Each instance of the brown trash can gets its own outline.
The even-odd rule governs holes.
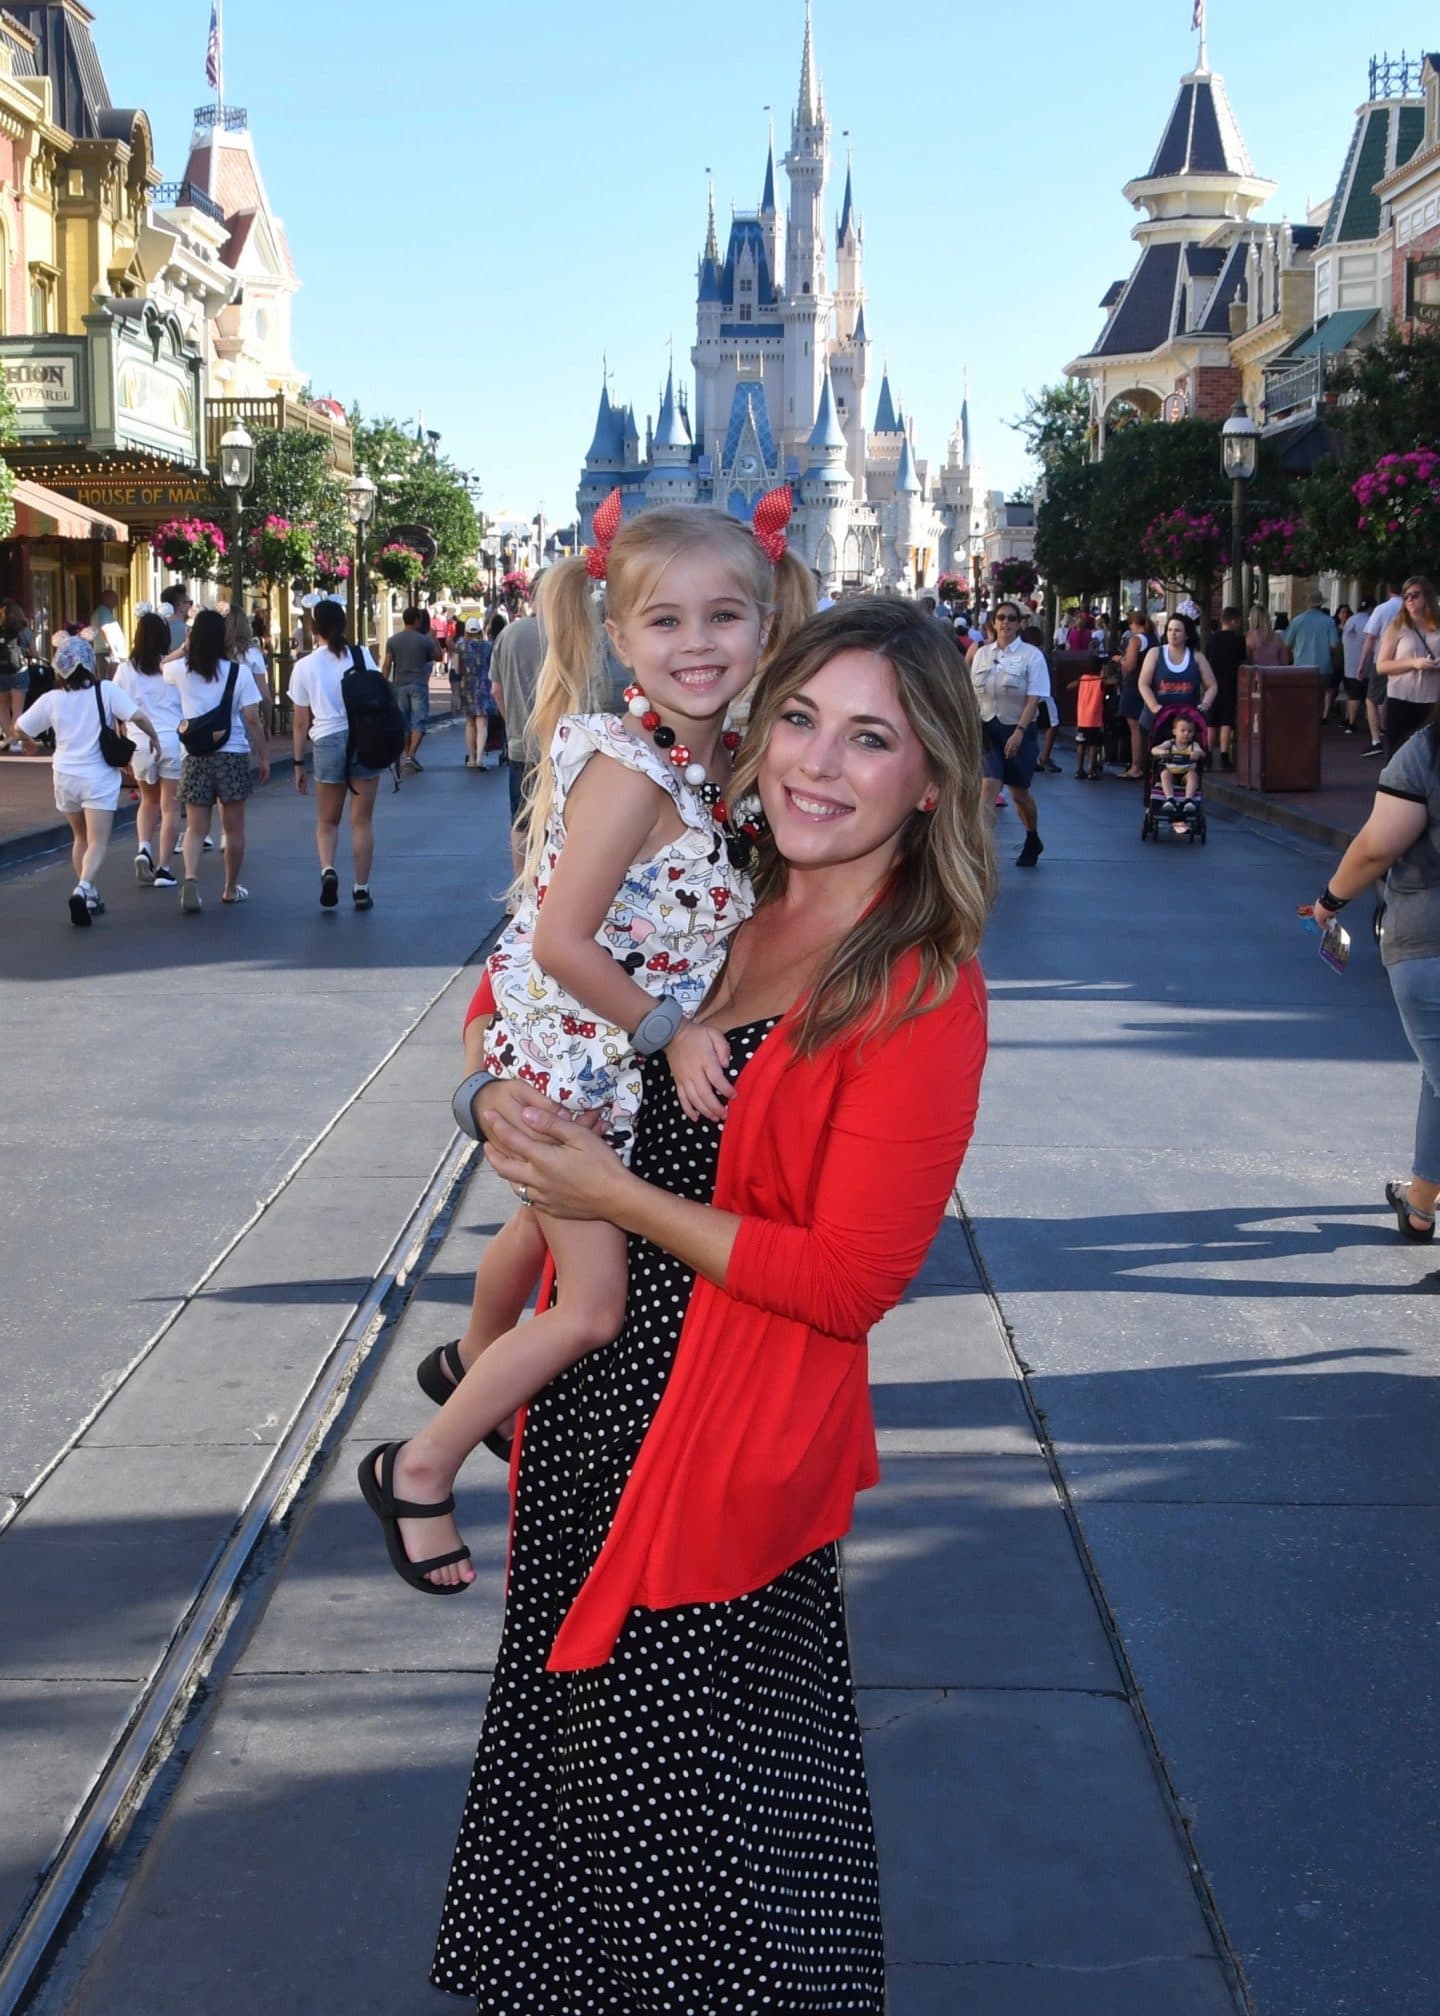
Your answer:
[[[1320,720],[1323,690],[1321,673],[1316,668],[1244,665],[1239,673],[1239,706],[1236,739],[1236,781],[1240,786],[1260,791],[1289,792],[1317,791],[1321,786],[1321,747]]]

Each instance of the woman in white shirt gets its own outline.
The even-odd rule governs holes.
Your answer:
[[[155,741],[159,737],[147,712],[111,681],[97,681],[93,648],[86,639],[66,636],[56,650],[53,662],[58,684],[22,713],[15,725],[24,746],[33,751],[38,737],[48,729],[55,734],[53,785],[57,808],[65,815],[72,833],[72,861],[77,880],[68,904],[72,923],[85,927],[104,910],[96,882],[107,849],[120,790],[121,771],[105,761],[100,745],[102,718],[110,728],[131,720]]]
[[[242,664],[250,671],[260,694],[260,719],[267,741],[270,732],[272,716],[268,666],[265,657],[257,642],[252,621],[243,610],[234,610],[227,616],[225,655],[229,661]]]
[[[1434,588],[1426,577],[1415,576],[1406,580],[1401,591],[1401,606],[1386,627],[1376,647],[1376,669],[1386,680],[1384,735],[1388,753],[1392,758],[1414,733],[1428,724],[1440,694],[1440,609]]]
[[[355,663],[376,671],[375,661],[363,647],[350,645],[345,634],[345,611],[338,602],[323,599],[311,612],[312,625],[322,643],[293,666],[290,684],[296,789],[303,795],[308,787],[304,761],[307,734],[313,743],[317,812],[316,840],[321,870],[320,905],[332,910],[339,901],[339,881],[335,863],[341,819],[349,796],[354,878],[351,898],[356,910],[367,911],[374,907],[369,885],[373,856],[373,813],[381,772],[348,759],[349,723],[342,692],[342,679]]]
[[[1038,811],[1030,786],[1040,753],[1036,721],[1042,703],[1051,693],[1049,670],[1043,652],[1021,638],[1021,613],[1016,603],[1002,600],[992,611],[997,641],[980,646],[970,657],[969,668],[979,705],[987,799],[993,808],[1002,785],[1008,785],[1026,833],[1016,865],[1034,867],[1044,847],[1038,832]]]
[[[164,662],[170,651],[170,623],[158,614],[146,613],[138,619],[129,658],[116,669],[116,685],[148,713],[159,733],[158,744],[148,738],[138,748],[131,768],[142,797],[137,817],[136,881],[142,886],[175,887],[175,876],[167,865],[179,831],[178,786],[184,755],[177,733],[182,711],[178,690],[163,677]]]
[[[184,754],[178,793],[186,811],[181,911],[197,915],[202,907],[197,877],[204,841],[208,837],[215,803],[220,804],[224,843],[225,878],[221,901],[230,905],[248,900],[248,892],[239,880],[245,852],[245,805],[252,788],[250,756],[253,744],[258,759],[260,784],[268,782],[270,771],[267,748],[260,724],[260,695],[251,672],[243,665],[231,666],[223,657],[226,619],[216,610],[202,610],[194,619],[183,659],[165,665],[164,677],[179,692],[182,712],[180,729],[222,704],[232,668],[235,680],[227,739],[213,755]]]

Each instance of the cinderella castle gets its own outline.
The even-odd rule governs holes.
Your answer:
[[[618,486],[626,519],[656,504],[707,503],[748,518],[759,495],[785,482],[795,494],[790,543],[832,593],[840,586],[915,589],[949,571],[967,576],[983,544],[988,500],[972,457],[967,400],[950,441],[946,465],[934,475],[919,457],[884,368],[872,411],[867,402],[872,369],[863,274],[864,231],[847,160],[832,286],[825,229],[825,187],[830,164],[830,128],[815,54],[811,2],[807,0],[799,92],[782,166],[790,189],[786,212],[777,207],[774,144],[769,148],[759,209],[734,213],[723,259],[717,237],[712,187],[708,230],[697,273],[694,409],[670,369],[655,420],[646,419],[643,441],[632,405],[614,402],[606,382],[577,497],[584,540],[590,540],[595,509]]]

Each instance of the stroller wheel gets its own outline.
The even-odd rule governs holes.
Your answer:
[[[1151,838],[1153,829],[1150,816],[1147,814],[1142,822],[1141,835],[1142,842]]]

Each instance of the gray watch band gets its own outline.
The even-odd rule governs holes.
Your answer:
[[[674,1037],[685,1020],[684,1009],[675,997],[666,995],[648,1011],[632,1034],[631,1045],[638,1056],[647,1057],[661,1051]]]
[[[496,1074],[482,1070],[466,1077],[457,1088],[452,1099],[452,1112],[457,1128],[469,1138],[478,1142],[482,1138],[474,1117],[472,1109],[474,1099],[487,1084],[495,1082]]]

